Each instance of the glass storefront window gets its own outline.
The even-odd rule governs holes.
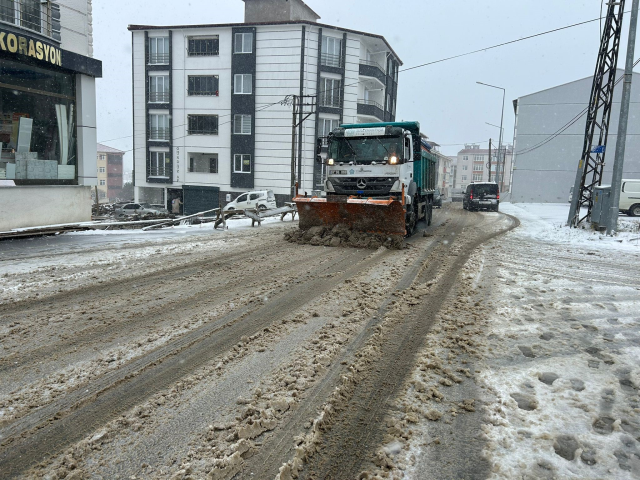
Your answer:
[[[0,141],[2,145],[2,151],[0,159],[0,178],[15,180],[16,184],[59,183],[77,183],[76,103],[75,98],[75,76],[3,59],[0,65]]]

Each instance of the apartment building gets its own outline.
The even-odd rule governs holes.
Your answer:
[[[0,189],[0,230],[90,220],[91,210],[91,186],[96,185],[96,79],[102,75],[102,63],[93,58],[92,19],[92,0],[1,0],[0,5],[0,177],[3,185]]]
[[[455,175],[455,189],[464,190],[468,184],[475,182],[484,182],[489,181],[489,149],[481,149],[479,145],[465,145],[464,149],[458,152],[456,160]],[[502,160],[500,166],[500,191],[507,192],[509,189],[513,151],[512,145],[504,145],[505,154],[501,156]],[[498,149],[496,148],[491,150],[491,181],[496,181],[496,174],[498,162]]]
[[[120,199],[123,183],[123,162],[124,152],[102,144],[97,144],[97,165],[98,195],[100,203],[114,202]]]
[[[254,189],[272,189],[280,203],[291,198],[293,181],[298,183],[301,190],[311,192],[322,187],[323,166],[316,162],[316,141],[343,123],[365,123],[395,120],[398,72],[401,62],[385,38],[379,35],[318,23],[319,16],[301,0],[245,0],[245,23],[163,26],[131,25],[133,52],[134,176],[136,201],[169,204],[176,196],[182,200],[185,213],[194,213],[223,205],[243,192]],[[293,130],[292,94],[301,97],[303,101]]]

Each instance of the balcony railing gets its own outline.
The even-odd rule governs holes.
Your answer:
[[[383,106],[379,103],[375,101],[371,100],[368,100],[360,99],[356,102],[359,104],[366,105],[371,105],[376,107],[380,109],[381,110],[383,110]]]
[[[52,26],[51,5],[49,1],[33,0],[5,0],[0,3],[0,21],[10,23],[29,30],[51,37],[52,35]]]
[[[372,60],[360,59],[359,63],[362,65],[367,65],[376,67],[379,69],[384,73],[384,67],[383,67],[377,62]]]
[[[342,67],[342,59],[340,55],[321,53],[321,64],[325,66],[340,68]]]
[[[322,107],[341,108],[340,96],[336,94],[332,96],[327,96],[321,95],[319,99],[318,106]]]
[[[165,140],[167,141],[171,139],[171,132],[169,128],[151,128],[150,131],[150,135],[149,139],[152,140]]]
[[[170,96],[169,92],[151,92],[149,95],[149,102],[154,103],[168,103],[170,100]]]
[[[167,53],[152,53],[148,54],[148,64],[153,65],[159,64],[163,65],[165,64],[169,64],[169,54]]]
[[[168,178],[169,176],[170,171],[168,168],[162,167],[154,167],[150,166],[149,169],[149,176],[152,177],[163,177]]]

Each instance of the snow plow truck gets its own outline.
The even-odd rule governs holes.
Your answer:
[[[303,196],[296,194],[294,200],[297,204],[300,228],[304,230],[316,226],[333,227],[340,224],[348,225],[352,230],[385,235],[412,236],[420,219],[431,225],[437,166],[437,158],[431,151],[431,146],[421,136],[419,122],[391,122],[387,123],[355,124],[343,125],[331,132],[327,139],[327,151],[325,160],[321,155],[322,139],[318,139],[317,160],[325,164],[326,178],[324,184],[324,196]]]

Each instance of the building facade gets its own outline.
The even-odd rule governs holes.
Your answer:
[[[115,202],[121,199],[121,195],[123,183],[123,158],[125,152],[98,143],[97,148],[97,178],[98,182],[97,186],[99,202],[103,203],[110,202]]]
[[[172,26],[131,26],[133,49],[134,175],[136,201],[170,204],[173,198],[181,197],[187,214],[221,206],[243,192],[254,189],[272,189],[280,203],[292,197],[292,180],[298,183],[301,190],[311,192],[322,187],[324,166],[316,161],[317,139],[343,123],[393,121],[395,117],[398,72],[401,62],[383,37],[317,23],[318,16],[301,0],[245,0],[245,23],[216,25]],[[296,115],[294,128],[292,95],[302,97],[304,105]]]
[[[496,181],[496,174],[498,163],[498,149],[496,148],[491,150],[491,160],[490,162],[491,174],[489,174],[489,149],[481,149],[479,145],[465,145],[465,148],[458,152],[455,164],[455,176],[454,189],[464,191],[469,183],[478,182]],[[503,147],[505,152],[501,156],[499,182],[500,192],[508,192],[510,187],[511,169],[513,154],[513,148],[510,144]]]
[[[526,203],[567,203],[570,190],[574,185],[578,166],[583,151],[586,120],[586,111],[589,101],[593,78],[589,77],[522,97],[513,102],[516,116],[515,137],[515,154],[511,195],[511,201]],[[632,81],[631,100],[623,173],[624,177],[640,179],[640,116],[636,115],[640,101],[640,74],[634,73]],[[603,177],[603,184],[610,184],[617,136],[622,88],[620,82],[615,88],[611,114]],[[624,71],[618,68],[616,79],[623,77]]]
[[[91,57],[93,52],[91,0],[1,0],[0,5],[0,179],[4,180],[0,189],[0,201],[4,204],[0,214],[0,231],[15,228],[90,220],[91,203],[89,186],[96,185],[96,105],[95,80],[101,76],[102,64]]]

